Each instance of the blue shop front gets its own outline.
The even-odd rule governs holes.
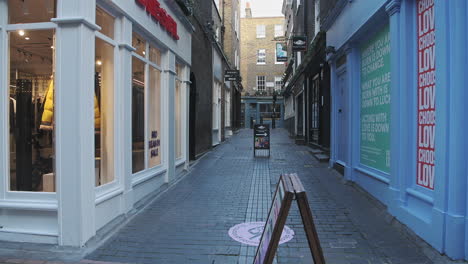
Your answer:
[[[273,97],[252,97],[246,96],[242,97],[241,104],[241,114],[243,121],[243,127],[248,128],[253,128],[253,125],[262,123],[264,124],[268,124],[272,127],[274,121],[276,128],[283,128],[284,106],[283,97],[279,97],[275,100],[273,100]]]
[[[468,124],[465,104],[467,97],[466,80],[468,59],[467,46],[468,5],[466,0],[374,0],[370,1],[343,1],[324,24],[327,35],[327,60],[331,67],[332,105],[331,166],[343,169],[346,180],[353,181],[387,206],[388,212],[440,252],[454,259],[468,259],[468,208],[467,145],[466,132]]]

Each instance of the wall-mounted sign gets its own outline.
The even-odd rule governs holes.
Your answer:
[[[284,229],[291,205],[293,200],[296,200],[301,216],[302,221],[308,242],[310,251],[315,264],[325,264],[324,258],[320,243],[314,223],[313,218],[304,188],[299,178],[296,174],[284,174],[280,176],[273,199],[267,218],[259,244],[257,248],[253,264],[271,264],[276,254],[276,251]]]
[[[279,62],[286,62],[288,58],[287,54],[287,50],[286,45],[285,43],[276,43],[276,61]]]
[[[416,183],[421,186],[429,189],[434,190],[435,168],[435,134],[436,118],[435,95],[436,86],[435,47],[436,42],[435,37],[435,28],[434,1],[417,0],[417,18],[418,68],[418,85],[417,92],[418,96],[417,137],[417,178]]]
[[[173,39],[178,40],[179,40],[177,25],[176,21],[168,14],[166,10],[160,7],[160,4],[158,0],[135,0],[136,2],[146,9],[146,12],[152,16],[155,20],[159,22],[162,27],[170,34]]]
[[[239,70],[225,70],[225,73],[224,77],[225,81],[240,81],[240,74]]]
[[[307,49],[307,36],[293,36],[292,39],[292,51],[295,52],[306,51]]]
[[[390,128],[391,106],[391,73],[390,50],[391,52],[389,26],[386,26],[361,48],[361,118],[361,135],[360,160],[361,164],[365,165],[390,174]]]

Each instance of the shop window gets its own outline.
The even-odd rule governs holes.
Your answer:
[[[108,183],[114,181],[113,164],[113,160],[114,146],[113,142],[114,138],[113,128],[114,120],[113,109],[114,105],[113,101],[114,95],[114,46],[111,45],[96,37],[96,58],[95,65],[94,108],[95,118],[94,122],[95,126],[95,156],[96,178],[96,186]]]
[[[149,101],[148,99],[149,105],[148,135],[149,153],[149,167],[154,167],[161,164],[160,142],[161,126],[160,128],[161,116],[161,72],[157,69],[151,66],[149,68]]]
[[[134,32],[133,31],[132,42],[132,46],[136,49],[135,53],[143,57],[146,57],[146,41],[138,34]]]
[[[100,26],[102,28],[99,32],[103,34],[112,39],[114,39],[114,31],[115,19],[109,14],[103,10],[97,7],[96,12],[96,24]]]
[[[49,22],[52,18],[56,17],[56,0],[8,0],[8,20],[9,24],[30,23],[45,22]]]
[[[182,122],[182,116],[181,118],[182,110],[181,96],[182,82],[182,67],[180,64],[176,64],[176,78],[175,101],[175,128],[176,136],[175,140],[176,150],[176,157],[177,159],[182,158]]]
[[[145,169],[145,146],[144,142],[145,138],[145,68],[145,63],[133,56],[132,63],[132,169],[133,173],[141,171]]]
[[[132,139],[133,173],[137,173],[146,169],[156,167],[162,163],[161,142],[161,82],[162,84],[160,62],[161,64],[161,51],[157,48],[149,44],[134,32],[134,47],[138,49],[134,52],[144,58],[133,57],[132,100]],[[148,76],[146,82],[144,76]]]
[[[9,161],[10,173],[9,190],[14,191],[32,191],[55,192],[54,157],[55,153],[54,146],[54,84],[53,80],[54,72],[54,29],[33,31],[27,30],[21,30],[9,32],[9,90],[8,94],[9,100],[9,145],[10,157]],[[14,6],[23,1],[9,1],[10,6]],[[29,12],[35,12],[31,8]]]

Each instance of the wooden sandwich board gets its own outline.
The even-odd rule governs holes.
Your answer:
[[[305,190],[297,174],[284,174],[280,176],[266,222],[254,260],[253,264],[271,264],[275,256],[276,252],[287,217],[293,200],[297,201],[310,250],[315,264],[325,264],[325,261],[310,209]]]

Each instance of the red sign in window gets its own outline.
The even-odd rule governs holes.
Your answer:
[[[166,10],[160,7],[160,4],[158,0],[136,0],[137,3],[144,7],[145,7],[147,13],[149,13],[155,20],[159,22],[162,27],[166,29],[166,31],[170,34],[173,39],[178,40],[179,40],[178,32],[177,28],[177,24],[173,18],[168,14]]]
[[[417,7],[418,51],[418,109],[417,144],[417,184],[428,189],[434,190],[435,168],[435,135],[436,115],[435,94],[436,88],[435,77],[436,73],[435,60],[435,29],[434,0],[417,0]]]

